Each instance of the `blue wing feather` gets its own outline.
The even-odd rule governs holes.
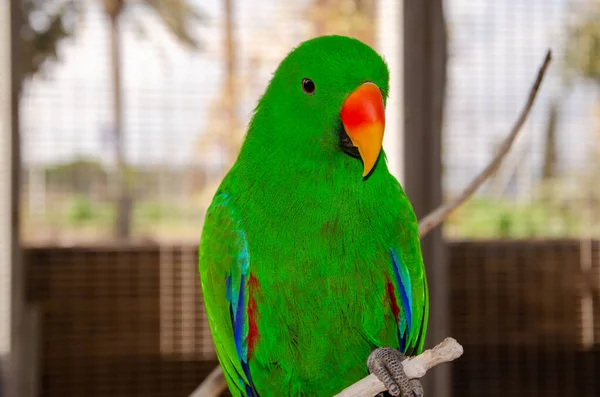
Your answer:
[[[243,244],[239,253],[236,261],[230,272],[226,277],[226,285],[227,289],[226,293],[227,299],[230,304],[230,310],[234,336],[233,334],[237,354],[247,379],[250,384],[246,384],[241,376],[239,379],[240,385],[245,389],[248,396],[258,396],[254,386],[252,383],[248,363],[248,359],[246,339],[248,335],[247,320],[246,287],[246,283],[249,271],[249,253],[246,235],[235,212],[230,204],[231,197],[225,193],[221,193],[215,199],[216,206],[221,206],[228,210],[232,219],[236,220],[237,226],[236,231]]]
[[[400,348],[402,351],[406,351],[407,345],[410,345],[413,338],[411,338],[410,332],[412,325],[413,314],[412,295],[412,288],[410,276],[406,267],[401,261],[395,249],[391,249],[390,253],[395,279],[399,292],[402,309],[402,315],[399,319],[398,325],[400,344]]]

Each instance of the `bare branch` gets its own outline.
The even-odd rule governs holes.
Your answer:
[[[221,367],[217,365],[205,379],[188,397],[214,397],[218,396],[226,389],[227,385]]]
[[[422,354],[408,359],[403,362],[404,370],[407,376],[411,379],[422,378],[428,370],[442,363],[453,361],[463,354],[463,348],[454,338],[447,338],[432,349],[424,351]],[[388,389],[379,381],[375,375],[371,374],[345,389],[333,397],[358,397],[373,396]],[[188,397],[201,397],[218,396],[227,386],[220,367],[216,367],[199,387],[192,392]]]
[[[463,348],[454,338],[447,338],[432,349],[424,351],[422,354],[408,359],[402,362],[405,373],[409,379],[413,379],[422,378],[428,370],[439,364],[455,360],[463,354]],[[381,392],[388,390],[378,379],[375,375],[371,374],[345,389],[333,397],[367,397],[374,396]]]
[[[544,60],[538,71],[537,77],[529,93],[528,99],[518,118],[512,128],[511,132],[503,142],[497,154],[484,170],[480,174],[476,176],[463,192],[453,199],[442,205],[422,219],[419,223],[419,235],[422,237],[443,222],[450,214],[453,211],[468,199],[498,168],[509,151],[530,112],[552,57],[551,50],[548,50]]]

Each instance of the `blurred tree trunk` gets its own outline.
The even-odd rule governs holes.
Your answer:
[[[359,26],[359,28],[354,37],[355,37],[372,47],[376,47],[376,39],[377,25],[378,21],[376,17],[377,5],[377,0],[355,0],[357,12],[363,17],[364,23]]]
[[[122,114],[122,87],[121,64],[121,53],[120,42],[121,38],[119,22],[122,9],[124,4],[124,0],[104,0],[105,11],[110,21],[110,47],[111,69],[113,88],[113,127],[115,143],[115,150],[117,166],[116,173],[116,204],[115,237],[119,239],[130,237],[131,231],[131,221],[132,199],[126,174],[127,170],[124,149],[123,125]]]
[[[549,180],[555,177],[557,172],[557,161],[556,138],[556,128],[558,116],[558,99],[554,98],[550,105],[548,120],[545,133],[546,137],[545,141],[543,166],[542,173],[542,180]]]
[[[235,39],[234,14],[234,5],[233,0],[224,0],[225,29],[224,36],[225,60],[225,78],[224,97],[225,114],[227,118],[225,136],[224,135],[225,142],[224,146],[227,152],[227,164],[233,163],[238,149],[238,122],[237,118],[238,102],[238,98],[236,94],[236,88],[237,48]]]
[[[336,34],[345,35],[356,38],[369,45],[375,48],[376,42],[377,23],[376,12],[377,0],[314,0],[308,10],[308,18],[313,21],[314,35],[318,36],[330,34]]]
[[[315,36],[321,36],[327,34],[327,30],[326,17],[321,11],[325,9],[331,2],[331,0],[315,0],[314,7],[315,12],[314,14],[314,28]]]
[[[123,124],[120,33],[120,21],[125,5],[142,5],[153,11],[159,18],[166,29],[182,44],[190,49],[198,50],[201,45],[192,33],[190,22],[205,22],[205,16],[198,11],[191,0],[141,0],[136,2],[123,0],[97,0],[102,4],[110,26],[110,53],[113,90],[113,129],[116,160],[117,165],[115,173],[115,198],[116,214],[114,233],[117,238],[128,238],[131,233],[133,202],[133,193],[125,157]],[[56,7],[48,7],[49,0],[20,0],[18,13],[22,20],[19,28],[21,43],[20,49],[22,62],[20,81],[20,89],[25,79],[34,75],[40,71],[44,63],[50,60],[58,60],[57,48],[61,40],[71,36],[82,26],[80,19],[84,16],[90,1],[78,1],[72,0],[60,2]],[[30,19],[47,19],[47,28],[42,31],[32,28]],[[137,30],[148,31],[139,22]],[[34,15],[38,18],[29,18]]]
[[[592,171],[593,173],[597,172],[597,169],[600,163],[600,102],[597,98],[593,106],[593,111],[595,122],[595,146],[592,150],[593,154],[593,164],[591,165],[594,169]],[[597,87],[600,87],[600,83],[597,83]]]
[[[238,112],[244,88],[239,80],[238,59],[238,47],[235,35],[235,11],[236,3],[232,0],[224,0],[222,4],[224,17],[222,43],[220,47],[223,52],[221,52],[224,75],[221,87],[214,99],[209,106],[206,125],[195,144],[198,154],[202,156],[216,152],[221,155],[218,164],[211,164],[207,175],[206,186],[201,189],[212,197],[217,186],[216,181],[220,181],[236,159],[241,145],[245,130],[238,117]]]

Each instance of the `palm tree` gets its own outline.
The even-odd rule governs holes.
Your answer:
[[[21,76],[21,89],[24,81],[40,72],[44,64],[51,60],[57,60],[57,50],[59,42],[68,37],[72,34],[71,26],[67,26],[65,19],[69,14],[73,14],[76,10],[77,3],[73,1],[67,2],[60,4],[53,10],[45,6],[44,0],[23,0],[21,8],[19,10],[22,14],[23,25],[21,29],[21,39],[22,43],[20,51],[21,57],[21,66],[20,70]],[[35,15],[45,17],[48,21],[43,28],[35,26]]]
[[[195,10],[187,0],[141,0],[136,2],[125,0],[101,0],[104,4],[104,10],[110,25],[110,50],[113,87],[113,117],[116,152],[117,170],[117,178],[116,182],[117,194],[115,232],[115,238],[128,238],[131,233],[131,218],[133,202],[131,187],[126,174],[127,169],[124,151],[124,141],[123,132],[121,62],[121,47],[120,43],[121,37],[120,25],[123,14],[126,7],[141,4],[155,11],[161,20],[178,41],[192,49],[199,49],[199,44],[190,31],[190,22],[203,22],[204,16]]]
[[[126,8],[143,6],[152,9],[162,22],[178,41],[193,50],[199,49],[199,43],[190,32],[193,24],[205,21],[204,16],[193,7],[188,0],[93,0],[102,2],[103,7],[110,26],[110,51],[113,88],[113,122],[117,168],[116,189],[116,206],[115,237],[126,238],[130,236],[132,205],[131,187],[126,174],[127,168],[124,151],[121,66],[122,56],[120,43],[121,37],[121,24]],[[47,0],[23,0],[23,12],[25,24],[23,38],[23,66],[22,81],[37,73],[47,61],[56,59],[58,43],[63,39],[74,34],[81,24],[73,23],[69,25],[65,22],[70,14],[81,15],[91,0],[66,0],[54,2]],[[31,20],[33,14],[44,14],[48,21],[44,30],[37,30]],[[138,31],[144,31],[138,20]]]
[[[553,98],[550,103],[549,112],[545,133],[546,137],[544,147],[544,156],[542,170],[542,180],[547,181],[554,179],[557,175],[557,169],[558,163],[556,141],[556,133],[559,110],[559,98]]]

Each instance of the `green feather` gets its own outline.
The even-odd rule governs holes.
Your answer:
[[[281,63],[257,106],[237,161],[223,181],[207,214],[200,247],[200,271],[206,308],[218,356],[233,394],[238,396],[247,394],[244,384],[253,384],[260,396],[331,396],[368,374],[366,360],[373,348],[387,346],[399,348],[402,321],[396,322],[391,306],[391,299],[402,305],[400,286],[395,279],[390,253],[394,249],[401,258],[400,265],[410,278],[412,302],[410,308],[402,306],[400,315],[412,312],[412,322],[408,334],[406,351],[417,354],[423,349],[428,313],[428,293],[415,214],[399,183],[388,171],[383,150],[371,176],[363,181],[361,161],[339,150],[340,109],[345,98],[362,83],[370,80],[379,87],[385,99],[388,92],[388,70],[382,58],[368,46],[356,40],[338,36],[325,36],[305,42],[289,54]],[[248,247],[248,270],[258,283],[250,294],[247,279],[243,285],[246,303],[244,337],[249,336],[248,303],[252,298],[256,303],[255,317],[258,334],[253,350],[248,348],[249,380],[245,375],[235,344],[226,280],[238,267],[243,243]],[[311,78],[317,87],[314,95],[306,95],[301,88],[302,78]],[[390,279],[394,286],[394,296],[390,298],[386,287]],[[228,197],[230,209],[223,205],[221,197]]]

